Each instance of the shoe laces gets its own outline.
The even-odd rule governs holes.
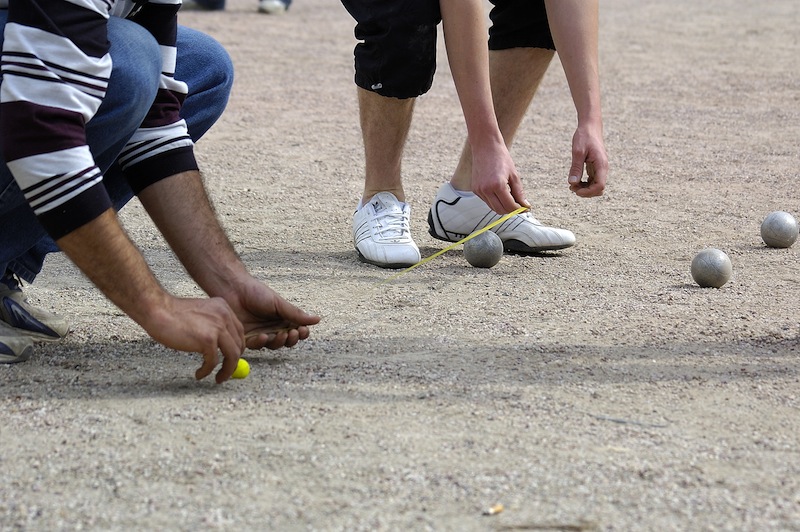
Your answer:
[[[383,239],[389,239],[404,238],[410,234],[409,218],[402,213],[392,212],[385,212],[383,213],[376,213],[373,219],[376,234]]]
[[[517,216],[520,216],[529,222],[530,222],[535,225],[543,225],[540,221],[533,216],[530,211],[526,211],[521,213]]]
[[[21,280],[19,276],[7,269],[5,273],[0,279],[0,283],[4,284],[8,289],[12,291],[21,290]]]

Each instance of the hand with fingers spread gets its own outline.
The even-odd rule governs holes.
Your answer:
[[[309,326],[319,323],[321,317],[310,314],[291,304],[266,285],[247,275],[226,298],[244,327],[246,346],[251,349],[269,348],[274,350],[284,347],[291,347],[309,336]]]

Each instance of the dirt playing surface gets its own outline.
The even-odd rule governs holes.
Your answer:
[[[575,231],[576,247],[535,257],[506,256],[492,269],[471,268],[458,248],[388,283],[388,272],[359,262],[352,247],[350,220],[362,187],[363,163],[353,76],[351,19],[337,0],[298,0],[285,17],[257,15],[254,0],[230,0],[227,12],[182,14],[182,23],[211,33],[229,49],[238,72],[228,112],[196,147],[210,193],[235,245],[250,268],[291,301],[324,317],[309,340],[290,350],[246,353],[251,376],[221,385],[192,379],[201,357],[163,349],[100,295],[63,257],[53,256],[28,294],[31,301],[72,318],[74,332],[60,344],[38,345],[30,362],[0,368],[0,529],[199,530],[800,530],[800,398],[798,248],[768,249],[759,238],[760,222],[772,210],[800,213],[796,191],[800,158],[800,6],[798,2],[608,0],[601,5],[601,72],[610,179],[605,196],[585,201],[570,194],[566,181],[575,116],[561,67],[554,62],[511,150],[539,220]],[[442,49],[434,89],[419,100],[404,165],[413,233],[425,257],[446,246],[426,233],[428,204],[454,167],[464,136],[463,120]],[[122,220],[165,286],[179,295],[198,295],[136,201],[123,211]],[[734,276],[721,289],[699,288],[688,271],[694,254],[709,246],[728,253]],[[504,505],[501,514],[483,515],[494,504]]]

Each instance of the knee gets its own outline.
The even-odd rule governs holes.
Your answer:
[[[360,42],[355,49],[355,82],[361,88],[385,96],[399,98],[412,98],[427,92],[431,86],[436,66],[437,27],[441,20],[440,3],[427,0],[409,0],[400,8],[384,3],[384,9],[374,9],[369,2],[350,2],[349,9],[357,22],[354,35]]]
[[[206,52],[208,63],[209,88],[224,96],[226,101],[231,91],[234,80],[234,69],[232,61],[228,53],[222,45],[212,38],[205,36],[208,42]]]
[[[211,37],[201,32],[181,26],[178,30],[178,58],[175,77],[189,85],[189,95],[200,93],[210,92],[226,101],[233,85],[234,77],[234,70],[232,61],[228,53],[222,45]]]
[[[110,54],[112,59],[112,71],[103,105],[110,105],[116,110],[115,115],[120,118],[129,120],[128,128],[120,124],[121,131],[138,127],[154,101],[159,86],[161,71],[161,50],[154,37],[144,28],[138,24],[111,16],[109,23]]]
[[[216,121],[221,115],[227,104],[234,79],[234,71],[232,62],[226,50],[214,39],[200,32],[180,26],[178,33],[178,54],[175,77],[187,84],[189,92],[181,110],[181,117],[185,118],[192,141],[197,141]]]

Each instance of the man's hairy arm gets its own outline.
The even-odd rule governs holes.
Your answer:
[[[488,50],[486,43],[486,23],[482,3],[477,0],[440,0],[448,59],[465,118],[468,138],[473,157],[472,190],[497,213],[508,213],[521,206],[530,206],[525,199],[520,179],[498,126],[493,104],[489,79]]]
[[[309,335],[308,326],[319,322],[319,317],[308,314],[289,303],[268,287],[250,275],[234,250],[211,205],[198,171],[188,171],[160,181],[144,189],[139,195],[140,200],[189,274],[208,295],[225,299],[242,323],[247,337],[247,346],[254,349],[265,347],[274,349],[295,344]]]
[[[200,353],[204,359],[203,367],[197,373],[198,379],[209,375],[216,365],[219,351],[223,353],[223,367],[217,375],[218,383],[230,377],[245,346],[243,327],[228,304],[222,298],[202,299],[182,299],[172,296],[160,286],[139,251],[130,240],[120,224],[114,211],[110,208],[98,217],[59,239],[57,243],[64,252],[99,289],[116,305],[141,326],[156,340],[168,347],[184,351]]]
[[[571,190],[581,197],[601,196],[605,187],[608,171],[608,160],[604,145],[598,62],[598,0],[545,0],[549,23],[559,57],[564,69],[578,117],[578,126],[573,137],[572,164],[569,173],[569,182]],[[585,165],[589,180],[580,181]]]

